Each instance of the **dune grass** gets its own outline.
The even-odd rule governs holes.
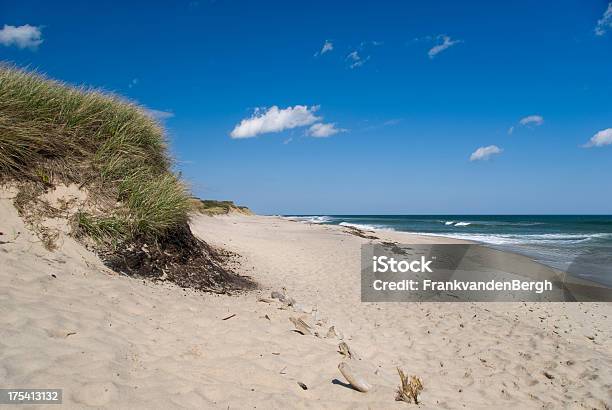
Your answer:
[[[168,154],[164,130],[142,107],[116,96],[96,90],[69,86],[37,74],[2,64],[0,68],[0,175],[6,179],[35,181],[48,184],[54,181],[73,182],[88,188],[91,194],[105,197],[108,206],[95,210],[84,210],[78,213],[75,222],[78,230],[98,240],[122,241],[137,237],[157,238],[187,221],[190,205],[188,192],[184,184],[171,170],[172,162]]]

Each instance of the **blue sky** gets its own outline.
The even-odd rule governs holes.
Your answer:
[[[162,115],[179,168],[199,197],[232,200],[267,214],[562,213],[612,213],[612,8],[607,1],[493,1],[327,2],[180,1],[170,2],[86,2],[4,1],[0,5],[0,59],[33,68],[69,83],[95,86],[127,96]]]

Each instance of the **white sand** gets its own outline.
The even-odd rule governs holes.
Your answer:
[[[12,204],[11,193],[4,190],[0,200],[0,272],[0,388],[64,388],[64,407],[147,408],[411,408],[416,406],[394,401],[394,391],[399,382],[395,366],[423,379],[422,408],[604,408],[612,402],[612,305],[601,303],[495,304],[453,303],[391,304],[359,303],[359,245],[368,241],[343,232],[342,228],[310,225],[268,217],[197,217],[191,225],[195,233],[211,243],[242,254],[241,272],[260,282],[262,290],[239,296],[217,296],[182,290],[170,284],[155,284],[118,275],[106,269],[97,257],[65,235],[60,236],[61,248],[49,253],[23,225]],[[336,366],[342,359],[337,350],[339,340],[304,336],[293,331],[289,316],[301,316],[323,333],[333,324],[363,360],[353,360],[353,365],[375,388],[366,394],[347,388]],[[276,301],[270,304],[256,301],[283,287],[298,303],[298,309],[318,308],[316,314],[298,313]],[[442,240],[438,238],[404,237],[403,242]],[[313,315],[328,323],[316,327]],[[298,380],[309,387],[305,392],[297,385]]]

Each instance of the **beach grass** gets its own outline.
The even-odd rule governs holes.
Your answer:
[[[73,182],[89,189],[90,193],[104,198],[107,206],[79,212],[75,219],[77,230],[98,240],[128,240],[135,237],[156,238],[186,222],[191,205],[187,187],[172,170],[172,161],[168,153],[163,127],[143,107],[117,96],[94,89],[72,86],[47,78],[42,75],[3,64],[0,68],[0,173],[4,179],[50,184],[54,181]]]

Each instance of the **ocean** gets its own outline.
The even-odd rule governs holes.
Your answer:
[[[497,249],[521,254],[541,263],[566,272],[577,277],[612,286],[612,216],[608,215],[430,215],[426,216],[418,215],[286,215],[292,219],[312,223],[352,226],[363,229],[381,229],[469,240]]]

